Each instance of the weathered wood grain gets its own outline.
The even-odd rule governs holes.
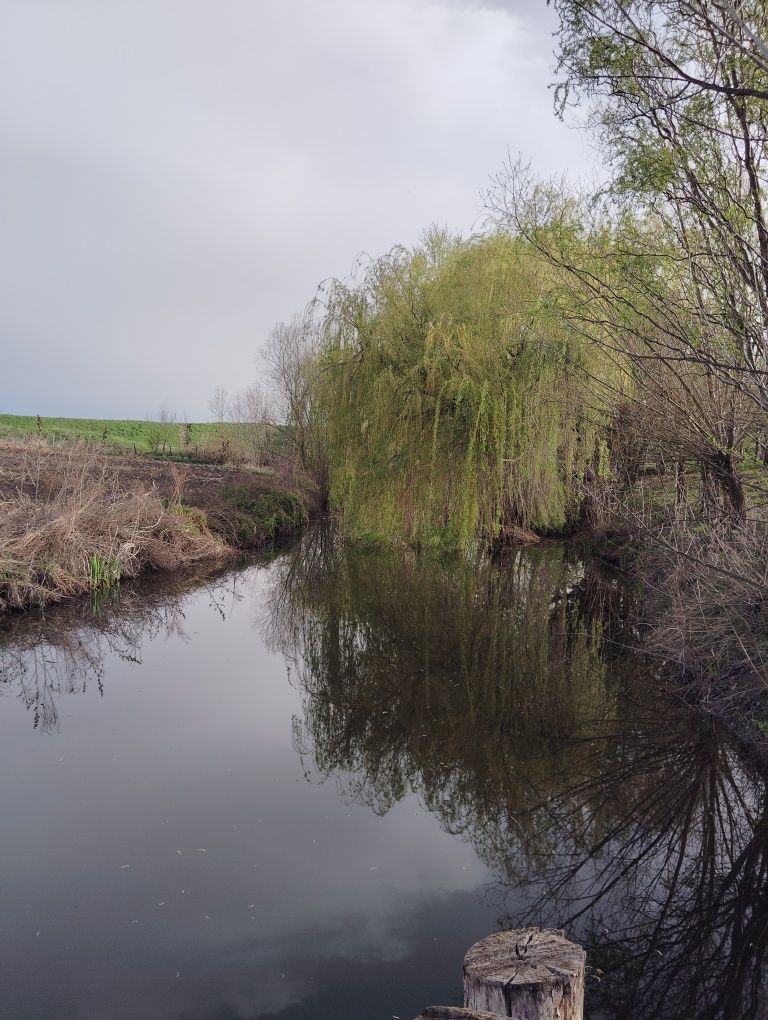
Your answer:
[[[465,1007],[472,1010],[523,1020],[583,1020],[583,1004],[586,954],[582,948],[569,941],[560,930],[528,928],[496,933],[473,945],[465,956],[464,967]]]
[[[430,1007],[420,1014],[415,1020],[499,1020],[498,1015],[466,1008],[456,1007]]]

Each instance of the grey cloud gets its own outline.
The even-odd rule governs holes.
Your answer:
[[[279,6],[242,0],[114,0],[5,0],[0,71],[0,409],[23,413],[144,416],[164,402],[194,418],[205,415],[208,392],[219,383],[235,389],[257,372],[254,357],[272,323],[302,306],[325,276],[347,273],[358,251],[378,252],[397,242],[411,242],[431,221],[471,230],[480,211],[479,191],[509,150],[525,152],[543,172],[589,167],[591,158],[582,136],[559,125],[550,111],[551,13],[544,4],[352,0],[284,0]]]

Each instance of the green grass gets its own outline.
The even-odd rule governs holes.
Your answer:
[[[150,421],[44,417],[0,414],[0,438],[22,438],[30,436],[40,436],[52,442],[73,441],[95,442],[115,452],[160,453],[165,452],[193,454],[196,446],[202,450],[220,450],[225,439],[234,437],[235,425],[212,423],[180,423],[165,424]]]
[[[119,559],[112,557],[103,557],[97,553],[93,553],[88,558],[88,573],[90,589],[94,593],[108,591],[114,588],[119,584],[122,574],[122,566]]]
[[[298,493],[269,491],[255,492],[244,486],[224,486],[221,492],[223,508],[219,515],[219,527],[229,542],[237,546],[245,548],[267,544],[293,534],[308,520],[307,507]]]

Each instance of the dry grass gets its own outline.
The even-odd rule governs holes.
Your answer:
[[[6,485],[0,507],[0,611],[46,604],[114,585],[122,578],[133,577],[146,570],[173,570],[227,555],[227,547],[208,530],[205,515],[132,480],[123,481],[118,468],[111,468],[86,449],[73,449],[51,461],[44,451],[25,446],[21,468],[16,472],[16,492],[9,493]]]
[[[665,677],[685,681],[686,693],[718,714],[733,718],[742,708],[749,714],[760,705],[760,714],[768,707],[768,522],[764,490],[751,478],[747,487],[746,520],[738,521],[724,504],[704,506],[700,473],[679,476],[670,471],[666,476],[642,475],[630,487],[614,480],[593,486],[585,503],[584,532],[597,544],[601,557],[622,562],[639,585],[642,596],[638,601],[639,645]]]
[[[698,530],[682,525],[659,536],[652,550],[641,559],[640,568],[646,591],[643,616],[649,625],[643,643],[666,669],[695,683],[701,697],[719,700],[749,698],[768,694],[768,526],[757,521],[738,529],[724,525]]]

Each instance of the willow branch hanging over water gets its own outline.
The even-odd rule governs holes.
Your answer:
[[[464,241],[433,230],[415,249],[397,248],[370,263],[353,283],[333,282],[328,296],[319,377],[328,423],[332,500],[343,511],[344,527],[353,537],[447,548],[464,548],[505,538],[517,527],[556,532],[572,524],[578,513],[580,488],[588,472],[599,472],[606,452],[601,411],[589,400],[582,379],[607,369],[595,361],[602,356],[566,327],[561,305],[566,296],[553,271],[524,240],[501,235]]]

